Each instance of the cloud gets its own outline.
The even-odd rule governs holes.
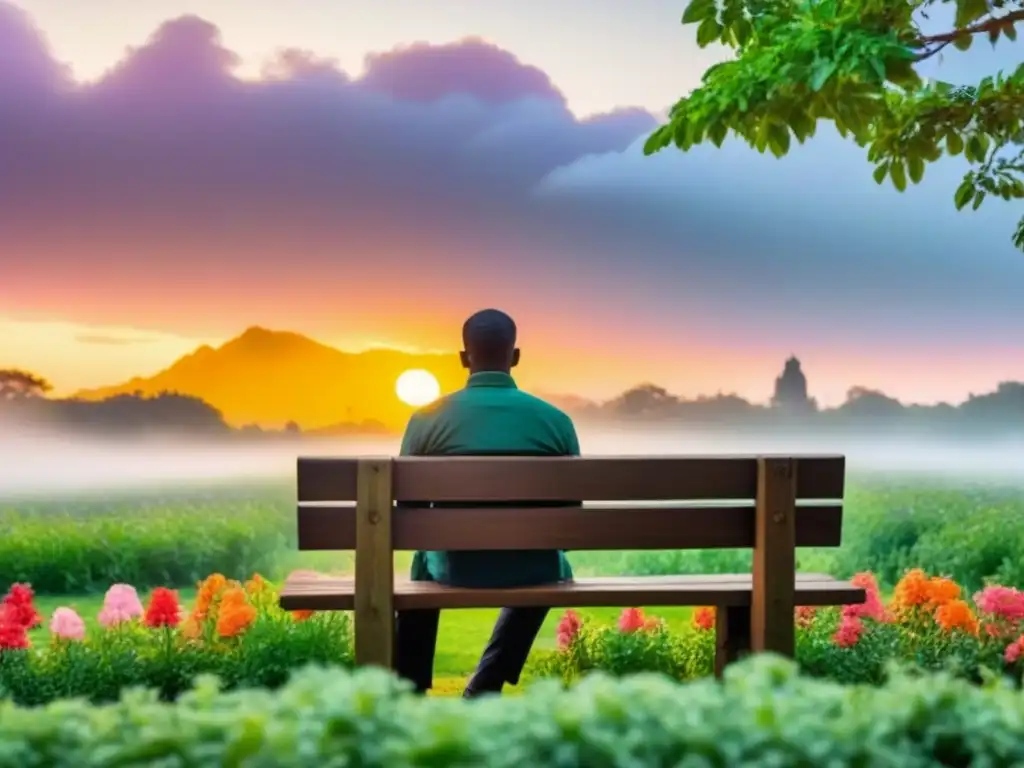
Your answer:
[[[77,302],[92,322],[119,322],[142,308],[142,295],[158,287],[189,283],[193,300],[204,303],[224,281],[271,283],[350,282],[354,270],[390,279],[396,270],[427,271],[423,254],[444,254],[445,268],[482,270],[478,257],[489,241],[508,242],[505,233],[528,230],[529,190],[554,169],[594,153],[618,151],[655,125],[653,116],[634,108],[577,120],[543,71],[520,63],[512,54],[477,39],[437,46],[419,44],[368,57],[365,75],[353,80],[331,62],[304,51],[284,50],[266,68],[266,79],[254,82],[235,78],[236,55],[224,47],[216,26],[191,15],[166,22],[95,84],[71,87],[24,14],[0,3],[0,50],[5,50],[0,80],[39,97],[22,105],[0,136],[0,154],[11,159],[0,182],[0,226],[10,247],[2,252],[10,301],[29,296],[37,310],[60,309],[69,299],[51,280],[56,271],[78,290]],[[117,289],[120,300],[87,302],[80,294]],[[296,250],[307,272],[296,276]],[[411,249],[419,250],[418,263],[408,264]],[[13,250],[38,257],[14,260]]]
[[[25,14],[0,0],[0,157],[6,158],[0,183],[0,303],[99,324],[137,324],[201,335],[222,335],[257,321],[337,337],[361,321],[363,334],[384,337],[399,323],[416,325],[433,307],[471,304],[474,296],[559,307],[567,316],[594,306],[615,307],[592,320],[605,334],[630,337],[648,327],[685,340],[712,326],[742,343],[753,335],[798,347],[880,339],[919,346],[983,337],[995,344],[1019,343],[1024,261],[1008,244],[1016,211],[996,203],[976,213],[955,215],[948,200],[960,170],[954,163],[930,169],[924,185],[901,195],[874,185],[862,151],[827,132],[780,162],[737,145],[643,158],[639,146],[656,121],[648,111],[627,107],[581,120],[545,72],[478,38],[438,46],[418,43],[371,55],[361,76],[354,78],[314,52],[288,48],[268,62],[259,81],[236,78],[237,55],[225,46],[215,25],[191,15],[166,22],[93,85],[74,84]]]

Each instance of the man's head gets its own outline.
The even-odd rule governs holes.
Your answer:
[[[516,325],[510,316],[496,309],[485,309],[474,314],[463,324],[463,336],[464,351],[460,353],[462,365],[473,373],[485,371],[497,371],[507,373],[519,363],[520,352],[516,345]]]

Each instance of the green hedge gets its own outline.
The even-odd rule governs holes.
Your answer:
[[[0,704],[0,767],[5,768],[117,766],[349,766],[391,768],[410,766],[510,767],[773,766],[1007,766],[1024,764],[1024,696],[997,684],[982,689],[941,675],[896,679],[881,688],[846,686],[798,677],[791,663],[759,656],[732,668],[724,684],[706,681],[682,685],[648,674],[619,680],[594,675],[568,691],[554,683],[537,684],[521,696],[475,701],[414,698],[393,676],[378,670],[346,671],[305,670],[279,691],[220,692],[211,678],[173,704],[160,703],[152,693],[133,691],[116,704],[96,707],[69,700],[33,710]]]

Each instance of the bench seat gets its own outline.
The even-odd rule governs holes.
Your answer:
[[[552,608],[702,606],[743,606],[751,603],[752,574],[723,574],[638,577],[605,577],[583,578],[570,582],[546,586],[514,589],[471,589],[450,587],[431,583],[395,579],[393,605],[396,610],[433,608],[453,609],[543,606]],[[287,579],[280,596],[280,607],[289,610],[354,610],[354,578],[297,573]],[[795,578],[795,604],[809,606],[861,604],[865,599],[865,589],[826,575],[800,573]]]

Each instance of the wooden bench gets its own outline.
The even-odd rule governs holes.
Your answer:
[[[572,458],[476,457],[442,458],[299,458],[298,463],[298,541],[300,550],[355,550],[354,579],[296,574],[286,580],[279,602],[287,610],[353,610],[356,664],[392,665],[395,609],[430,608],[695,606],[717,605],[716,673],[746,651],[771,651],[791,656],[794,652],[794,607],[863,603],[865,590],[825,575],[795,574],[796,546],[831,547],[840,545],[845,461],[840,456],[746,457]],[[567,583],[521,589],[464,589],[394,578],[394,552],[416,550],[661,550],[710,548],[753,548],[753,574],[690,576],[583,578]],[[466,503],[520,503],[516,506],[466,508]],[[463,503],[459,508],[431,507],[423,501]],[[543,502],[580,502],[582,506],[530,506]]]

